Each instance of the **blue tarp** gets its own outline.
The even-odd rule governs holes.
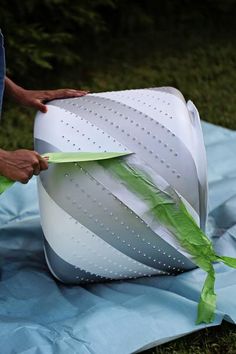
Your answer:
[[[155,346],[200,329],[206,325],[195,325],[197,306],[201,289],[206,275],[200,268],[175,277],[157,276],[142,279],[81,286],[65,286],[53,278],[46,265],[44,257],[36,188],[36,180],[32,179],[27,185],[16,184],[0,196],[0,246],[1,260],[0,303],[0,353],[29,354],[78,354],[126,354]],[[236,165],[235,161],[236,141],[236,132],[203,123],[204,135],[207,150],[210,197],[208,228],[207,235],[211,237],[219,254],[236,257]],[[217,310],[215,321],[211,325],[219,325],[223,319],[236,324],[236,271],[221,264],[215,264],[216,273]]]

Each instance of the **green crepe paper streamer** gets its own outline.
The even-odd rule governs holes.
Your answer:
[[[214,293],[215,273],[212,262],[217,261],[222,262],[231,267],[236,268],[236,259],[230,257],[218,256],[214,250],[211,242],[199,227],[187,210],[184,204],[173,188],[169,187],[164,191],[160,190],[151,180],[149,176],[145,175],[142,171],[138,170],[127,163],[115,160],[111,161],[106,161],[100,162],[106,169],[110,170],[113,174],[121,179],[123,184],[146,201],[149,205],[151,212],[158,220],[162,224],[176,237],[182,247],[193,256],[194,263],[208,273],[208,274],[203,286],[198,307],[198,314],[196,323],[199,324],[203,322],[208,323],[214,321],[214,314],[216,306],[216,294]]]
[[[55,152],[51,153],[46,153],[40,156],[44,157],[48,157],[48,162],[53,163],[62,163],[77,162],[81,162],[94,161],[108,159],[124,156],[130,154],[130,153],[105,152],[75,152],[74,152]]]
[[[11,180],[3,176],[0,176],[0,194],[1,194],[14,184],[14,181]]]
[[[62,163],[77,162],[94,161],[114,158],[124,156],[132,153],[128,153],[106,152],[54,152],[52,153],[46,153],[40,156],[44,157],[48,157],[48,162],[51,163]],[[0,195],[4,192],[16,182],[3,176],[0,176]]]

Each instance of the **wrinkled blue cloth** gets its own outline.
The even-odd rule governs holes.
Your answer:
[[[206,325],[195,325],[199,296],[206,275],[202,270],[198,269],[173,277],[163,276],[82,286],[65,286],[54,279],[47,268],[44,258],[35,179],[27,185],[16,184],[0,197],[0,250],[2,259],[0,289],[0,352],[6,354],[60,354],[64,353],[77,354],[126,354],[155,346],[200,329]],[[235,162],[236,140],[236,132],[203,123],[205,141],[207,149],[210,196],[210,213],[207,233],[212,239],[218,253],[236,257],[236,166]],[[218,296],[216,317],[211,326],[219,325],[223,319],[236,324],[236,271],[221,264],[215,264],[217,274],[216,291]]]

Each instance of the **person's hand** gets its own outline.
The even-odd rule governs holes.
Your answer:
[[[32,107],[44,113],[48,112],[47,111],[47,107],[45,104],[45,102],[55,99],[63,98],[67,98],[80,97],[85,95],[89,92],[87,91],[71,89],[44,90],[28,90],[16,85],[13,81],[6,77],[5,80],[5,85],[6,93],[10,95],[13,98],[19,103],[25,106]]]
[[[14,181],[18,181],[25,184],[30,180],[33,175],[38,175],[42,170],[46,170],[48,167],[48,163],[46,159],[42,157],[37,152],[24,149],[18,149],[20,150],[10,151],[0,150],[0,174]]]
[[[47,107],[45,104],[45,102],[55,99],[63,98],[67,98],[80,97],[85,95],[89,92],[85,91],[83,91],[72,89],[68,89],[46,90],[29,90],[21,89],[18,94],[17,101],[21,104],[25,106],[32,107],[44,113],[48,112],[47,111]]]

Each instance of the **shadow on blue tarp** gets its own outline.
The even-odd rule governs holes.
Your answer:
[[[35,179],[27,185],[16,184],[0,197],[0,223],[1,227],[0,240],[1,264],[0,299],[0,353],[49,354],[75,353],[84,354],[121,354],[130,353],[155,346],[200,329],[206,325],[195,325],[199,295],[206,275],[200,268],[175,277],[157,276],[128,281],[116,281],[108,283],[79,286],[65,286],[54,279],[48,270],[44,257]],[[235,161],[236,141],[236,132],[203,123],[205,143],[207,148],[210,195],[208,229],[207,233],[212,239],[219,254],[236,257],[236,165]],[[236,271],[221,264],[215,264],[216,273],[217,313],[213,326],[220,324],[223,319],[236,324]]]

